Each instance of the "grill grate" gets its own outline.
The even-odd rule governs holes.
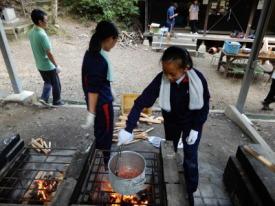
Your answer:
[[[44,201],[38,200],[32,197],[31,193],[33,189],[33,185],[37,183],[35,181],[44,180],[45,176],[38,175],[40,174],[46,174],[47,178],[59,178],[58,185],[55,187],[58,187],[64,176],[66,171],[72,160],[74,154],[76,150],[74,149],[52,149],[50,154],[46,156],[33,151],[33,149],[27,148],[23,148],[21,153],[15,158],[13,162],[9,163],[8,168],[7,167],[3,173],[3,169],[1,172],[0,183],[0,203],[23,204],[43,204],[46,202],[50,202],[52,197]],[[46,190],[42,188],[41,190]]]
[[[150,152],[136,151],[145,157],[146,163],[146,189],[140,192],[133,197],[125,196],[119,194],[113,191],[111,187],[110,183],[108,179],[108,171],[105,170],[102,152],[99,150],[95,150],[94,154],[90,157],[87,172],[85,172],[85,176],[81,182],[81,189],[76,196],[76,200],[74,203],[80,204],[99,205],[131,205],[156,206],[165,205],[165,191],[163,191],[164,186],[163,183],[163,176],[160,161],[160,157],[158,153]],[[132,202],[135,201],[135,204]]]

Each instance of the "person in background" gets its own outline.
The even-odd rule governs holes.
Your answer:
[[[168,28],[168,32],[170,32],[170,34],[173,30],[175,23],[175,19],[178,15],[178,13],[175,13],[176,8],[177,10],[178,5],[177,3],[173,3],[168,9],[167,12],[167,16],[166,23]]]
[[[84,130],[94,126],[95,145],[97,149],[103,150],[104,160],[105,166],[107,166],[110,156],[109,150],[111,149],[113,133],[114,112],[113,109],[113,96],[111,90],[111,83],[113,80],[113,68],[107,53],[116,45],[119,33],[116,27],[112,22],[106,21],[100,21],[97,25],[94,33],[91,38],[89,47],[84,56],[82,67],[82,85],[86,103],[87,105],[87,115],[85,124],[81,125]]]
[[[29,38],[34,57],[35,58],[36,66],[42,77],[44,84],[42,94],[39,100],[42,104],[48,105],[49,97],[52,89],[53,100],[52,105],[55,106],[61,106],[65,104],[61,99],[61,86],[59,76],[58,74],[61,70],[60,66],[57,64],[53,54],[51,44],[47,34],[46,34],[45,30],[47,27],[48,18],[46,13],[43,11],[38,9],[34,9],[31,13],[31,18],[34,24],[34,26],[31,30],[29,34]]]
[[[198,29],[198,21],[199,7],[198,2],[197,0],[193,0],[191,6],[190,4],[189,13],[189,22],[191,29],[191,33],[195,34],[199,34],[197,33]]]
[[[270,104],[275,102],[275,70],[273,65],[273,72],[271,77],[272,81],[268,95],[266,97],[262,103],[263,107],[262,110],[272,111],[273,109],[269,107]],[[273,64],[274,66],[274,63]]]
[[[142,110],[147,107],[151,107],[158,97],[164,120],[164,127],[166,140],[172,140],[175,152],[177,152],[177,146],[181,137],[184,144],[184,161],[183,165],[189,201],[190,205],[194,205],[193,193],[197,190],[199,174],[198,171],[198,148],[202,133],[203,125],[207,119],[209,111],[209,101],[210,95],[208,89],[207,83],[202,73],[195,69],[190,55],[186,49],[173,46],[165,50],[161,58],[162,68],[163,71],[159,73],[136,100],[128,116],[128,119],[126,123],[126,128],[120,131],[118,137],[118,145],[129,143],[133,138],[133,130],[136,126]]]

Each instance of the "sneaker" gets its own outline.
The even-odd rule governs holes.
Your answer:
[[[61,100],[52,104],[53,107],[60,107],[65,105],[65,103]]]
[[[195,31],[194,35],[198,35],[197,31],[196,33]]]
[[[39,100],[40,103],[46,106],[50,106],[50,103],[49,105],[48,101],[45,100],[41,98]]]

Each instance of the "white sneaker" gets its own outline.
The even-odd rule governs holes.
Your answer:
[[[196,32],[193,34],[198,35],[198,33]]]
[[[41,104],[48,106],[50,106],[50,104],[43,99],[40,98],[39,101]]]

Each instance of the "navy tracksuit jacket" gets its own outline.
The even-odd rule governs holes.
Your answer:
[[[82,67],[82,85],[85,97],[86,103],[88,109],[88,93],[99,93],[96,109],[96,115],[94,127],[94,133],[96,144],[96,149],[107,150],[111,150],[113,131],[113,124],[114,114],[113,107],[112,103],[113,99],[111,91],[110,81],[107,80],[108,64],[104,57],[100,53],[92,54],[88,51],[85,54]],[[110,152],[103,152],[104,156],[104,161],[107,165],[110,156]]]
[[[170,95],[171,111],[169,112],[162,110],[162,112],[164,119],[164,126],[166,139],[173,141],[175,151],[177,151],[177,146],[182,132],[184,147],[184,171],[187,188],[187,192],[192,193],[196,191],[198,184],[198,146],[200,141],[203,125],[207,118],[209,110],[209,99],[210,97],[206,80],[202,74],[198,70],[194,69],[202,82],[204,90],[204,106],[199,110],[189,110],[189,84],[187,76],[180,84],[175,83],[171,83]],[[127,132],[132,132],[135,127],[141,112],[146,107],[151,107],[159,96],[162,76],[163,72],[160,72],[136,100],[132,109],[128,117],[126,128]],[[195,130],[199,132],[197,141],[192,145],[188,145],[185,140],[189,135],[191,129]]]

